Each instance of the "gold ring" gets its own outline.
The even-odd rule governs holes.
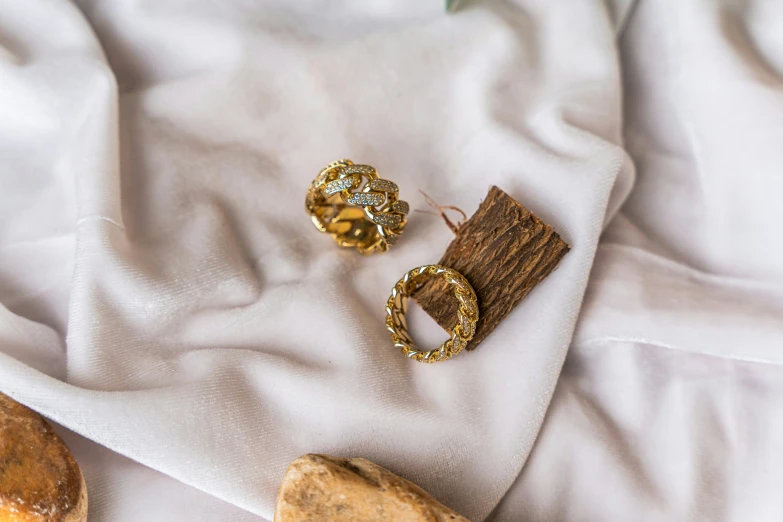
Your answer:
[[[306,209],[317,229],[331,235],[339,246],[356,248],[362,254],[387,251],[390,245],[394,244],[402,233],[407,223],[408,203],[398,199],[398,187],[394,182],[380,178],[375,168],[368,165],[356,165],[351,160],[343,159],[330,164],[322,170],[309,187],[306,199]]]
[[[395,346],[401,349],[404,355],[416,361],[431,363],[446,360],[460,352],[474,336],[477,321],[479,316],[477,299],[474,289],[463,275],[448,267],[437,265],[426,265],[410,271],[403,276],[393,288],[386,307],[387,316],[386,325],[391,334],[391,339]],[[407,298],[431,276],[439,276],[444,278],[454,290],[454,295],[459,304],[456,324],[451,332],[451,337],[442,344],[438,349],[423,351],[414,344],[407,330],[407,322],[405,317]]]

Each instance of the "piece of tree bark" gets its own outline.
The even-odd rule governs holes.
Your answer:
[[[455,269],[467,278],[477,294],[479,306],[479,316],[474,337],[465,349],[474,350],[531,290],[553,270],[570,248],[552,228],[496,186],[492,186],[487,196],[473,216],[458,228],[455,238],[446,250],[439,264]],[[458,304],[448,289],[448,283],[439,278],[432,278],[413,293],[413,298],[440,326],[449,332],[455,326]]]
[[[274,522],[390,522],[397,521],[420,522],[470,522],[468,520],[439,503],[418,486],[367,460],[359,458],[350,459],[310,454],[294,460],[290,465],[283,480],[278,496],[274,518]]]
[[[87,518],[87,491],[80,468],[62,440],[39,414],[0,393],[0,522],[85,522]]]

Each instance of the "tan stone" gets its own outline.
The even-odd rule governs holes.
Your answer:
[[[0,522],[85,522],[87,518],[87,491],[81,471],[69,450],[61,439],[41,416],[0,393]]]
[[[388,521],[455,522],[469,522],[468,520],[439,503],[418,486],[365,459],[349,459],[310,454],[299,458],[290,464],[280,489],[274,518],[274,522],[384,522]]]

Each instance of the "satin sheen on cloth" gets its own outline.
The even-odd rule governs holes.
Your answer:
[[[475,521],[781,520],[780,488],[783,470],[783,244],[779,230],[783,217],[783,3],[768,1],[559,2],[475,1],[448,17],[441,2],[405,0],[366,2],[142,2],[0,1],[0,390],[57,422],[84,469],[90,495],[91,522],[271,520],[277,489],[288,462],[307,452],[367,458],[428,489],[438,500]],[[305,189],[323,165],[341,157],[374,164],[415,208],[425,208],[417,190],[472,213],[491,184],[500,186],[554,227],[573,248],[560,265],[477,350],[439,365],[412,364],[391,347],[383,321],[387,292],[405,270],[438,260],[451,236],[438,220],[415,213],[403,238],[388,254],[366,258],[339,249],[314,229],[303,209]]]

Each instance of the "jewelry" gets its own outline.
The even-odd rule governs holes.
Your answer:
[[[330,164],[322,170],[309,187],[306,199],[306,209],[317,229],[331,235],[340,247],[355,247],[362,254],[387,251],[390,245],[394,244],[402,233],[407,223],[408,203],[398,199],[398,187],[394,182],[380,178],[375,168],[368,165],[357,165],[346,158]]]
[[[401,349],[404,355],[416,361],[429,363],[447,360],[461,351],[473,337],[479,315],[477,297],[471,285],[463,275],[448,267],[437,265],[427,265],[412,270],[405,274],[393,288],[386,307],[387,316],[386,325],[391,334],[391,339],[395,346]],[[405,315],[407,308],[407,299],[432,276],[442,276],[450,285],[459,304],[456,324],[452,330],[451,337],[436,350],[423,351],[416,347],[408,333]]]

